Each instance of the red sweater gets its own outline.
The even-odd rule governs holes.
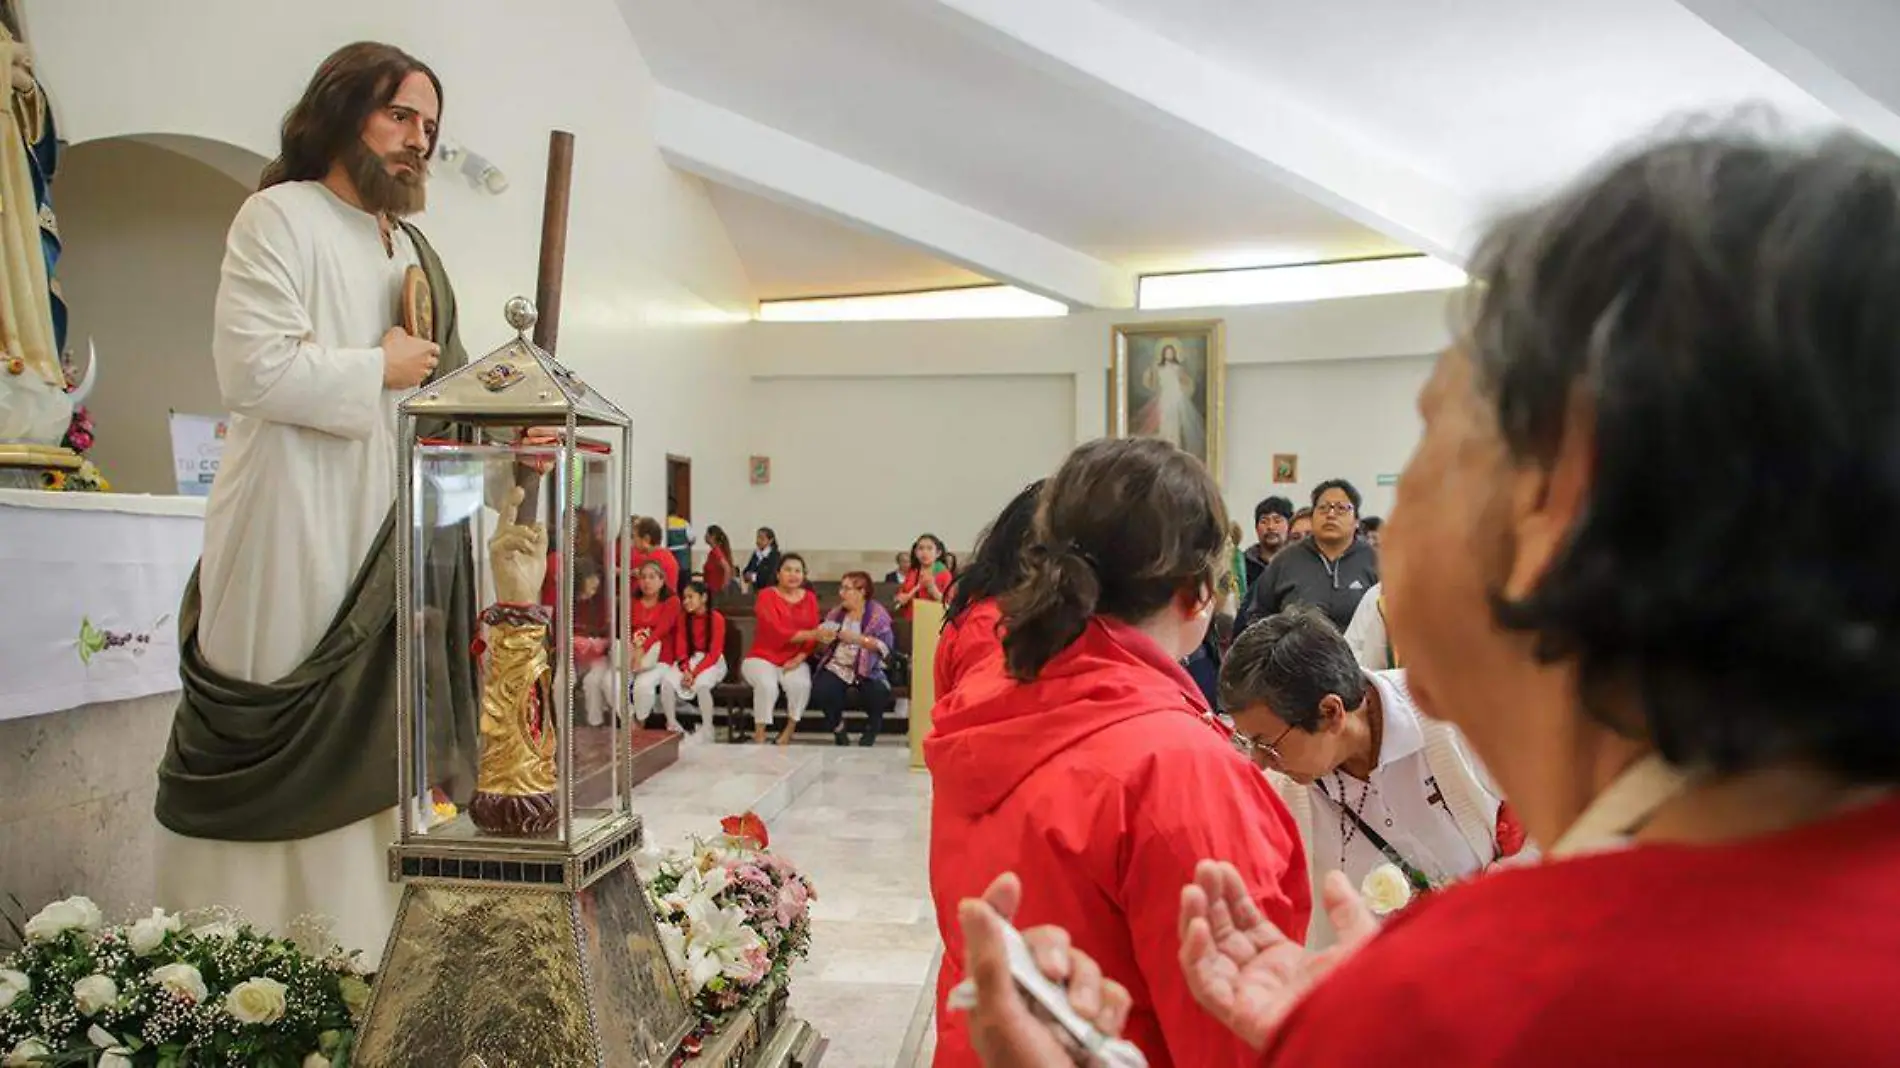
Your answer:
[[[678,597],[666,597],[649,606],[637,597],[633,602],[630,614],[630,627],[637,642],[641,629],[649,631],[648,646],[657,645],[660,650],[660,663],[670,662],[679,624],[680,606]]]
[[[713,545],[709,550],[703,570],[704,579],[711,593],[718,594],[724,591],[732,576],[732,564],[723,549]]]
[[[1222,1068],[1253,1064],[1259,1055],[1215,1023],[1193,1002],[1178,963],[1177,904],[1200,859],[1223,856],[1236,862],[1265,914],[1286,930],[1306,931],[1311,886],[1295,822],[1261,773],[1233,748],[1222,729],[1202,719],[1208,707],[1191,677],[1156,643],[1125,624],[1098,618],[1030,684],[1008,680],[999,656],[974,665],[937,706],[925,753],[934,787],[930,853],[931,885],[945,951],[939,977],[938,1068],[976,1066],[964,1014],[942,1011],[942,999],[963,977],[964,948],[956,911],[961,899],[978,896],[1000,872],[1015,871],[1024,883],[1018,927],[1059,924],[1134,996],[1126,1032],[1155,1068]]]
[[[937,591],[936,601],[948,602],[947,592],[953,580],[953,576],[947,568],[940,567],[934,573],[931,580]],[[915,567],[908,571],[899,591],[900,595],[916,593],[923,584],[921,572]],[[904,619],[912,619],[913,609],[912,602],[907,601],[897,614]]]
[[[1550,1068],[1900,1064],[1900,1028],[1893,1015],[1900,988],[1900,914],[1892,906],[1900,875],[1900,799],[1889,799],[1817,824],[1762,839],[1715,846],[1654,845],[1551,862],[1542,867],[1499,872],[1417,903],[1296,1007],[1262,1059],[1264,1065],[1387,1068],[1402,1064]]]
[[[725,646],[726,620],[722,613],[709,607],[705,613],[695,616],[680,612],[673,636],[665,647],[672,663],[684,674],[689,682],[721,660]],[[693,651],[707,654],[696,669],[689,663]]]
[[[760,592],[756,599],[756,625],[752,642],[746,657],[762,659],[780,665],[795,656],[810,652],[811,642],[793,644],[791,637],[798,632],[817,628],[819,621],[818,599],[808,589],[796,605],[789,603],[776,586]]]
[[[969,605],[957,620],[946,623],[941,634],[934,664],[935,691],[939,702],[953,689],[959,679],[984,662],[993,658],[999,659],[1003,656],[1000,637],[1001,609],[998,601],[992,597]]]

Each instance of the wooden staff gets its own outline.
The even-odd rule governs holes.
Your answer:
[[[557,130],[551,132],[550,138],[536,302],[538,316],[533,340],[537,346],[551,353],[556,351],[571,191],[574,136],[569,132]]]
[[[537,315],[533,339],[536,346],[552,354],[557,342],[571,191],[574,136],[567,131],[553,130],[550,137],[542,232],[535,303]],[[540,473],[528,465],[517,465],[515,482],[526,491],[517,522],[528,523],[535,522],[542,494]]]

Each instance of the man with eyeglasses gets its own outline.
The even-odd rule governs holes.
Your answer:
[[[1312,493],[1313,536],[1289,545],[1275,556],[1252,587],[1237,620],[1236,629],[1299,604],[1319,607],[1340,629],[1347,627],[1366,592],[1379,582],[1377,552],[1356,536],[1361,495],[1348,481],[1336,479],[1321,483]]]
[[[1406,686],[1404,671],[1362,671],[1344,637],[1323,614],[1310,606],[1275,615],[1250,627],[1231,646],[1219,677],[1222,702],[1232,719],[1235,744],[1270,775],[1301,829],[1316,894],[1328,871],[1343,870],[1356,888],[1372,870],[1391,863],[1418,892],[1428,892],[1479,872],[1522,849],[1525,837],[1486,781],[1453,727],[1422,717]],[[1315,910],[1306,945],[1313,950],[1331,943],[1333,933],[1322,910]]]

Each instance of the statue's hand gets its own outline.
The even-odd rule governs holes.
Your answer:
[[[510,489],[501,512],[501,520],[489,544],[490,560],[497,600],[504,603],[519,604],[537,603],[547,570],[547,530],[543,524],[522,524],[515,521],[525,494],[520,486]]]
[[[30,53],[25,46],[17,43],[8,47],[9,58],[10,78],[14,91],[23,94],[34,92],[37,87],[33,70]]]

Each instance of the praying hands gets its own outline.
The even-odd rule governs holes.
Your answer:
[[[1254,904],[1237,869],[1225,862],[1203,861],[1182,894],[1179,918],[1181,968],[1194,999],[1213,1019],[1256,1049],[1263,1048],[1290,1011],[1308,991],[1377,932],[1378,923],[1342,873],[1331,873],[1323,886],[1323,904],[1340,938],[1335,946],[1312,955],[1268,920]],[[999,923],[1012,915],[1022,892],[1014,875],[1004,874],[987,890],[982,901],[965,902],[958,913],[966,942],[966,973],[976,981],[977,1004],[970,1012],[971,1040],[986,1064],[996,1068],[1069,1063],[1059,1031],[1032,1014],[1010,977]],[[1072,1007],[1104,1033],[1115,1037],[1127,1018],[1126,990],[1102,976],[1092,960],[1072,946],[1061,928],[1045,927],[1023,932],[1044,974],[1067,988]]]

